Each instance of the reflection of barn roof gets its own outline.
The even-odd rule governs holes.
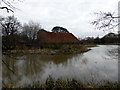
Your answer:
[[[39,42],[42,43],[76,43],[80,41],[71,33],[57,32],[42,32],[44,31],[38,33],[38,37],[37,37]]]

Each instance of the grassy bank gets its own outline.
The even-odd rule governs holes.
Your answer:
[[[43,84],[40,84],[40,82],[33,82],[32,84],[21,86],[16,86],[8,85],[4,85],[3,88],[41,88],[45,89],[49,88],[53,89],[58,88],[102,88],[102,90],[106,88],[112,88],[110,89],[116,88],[120,88],[120,84],[116,83],[118,82],[105,81],[101,84],[86,83],[82,83],[81,81],[73,79],[65,79],[67,80],[63,79],[58,79],[55,81],[54,82],[53,78],[49,77],[45,80],[47,81]]]
[[[2,53],[5,54],[22,54],[20,53],[25,54],[42,54],[47,55],[62,54],[72,54],[85,52],[91,50],[87,48],[89,47],[93,47],[97,45],[62,45],[61,47],[56,49],[50,48],[44,48],[40,49],[42,48],[38,48],[24,49],[20,49],[8,50]]]

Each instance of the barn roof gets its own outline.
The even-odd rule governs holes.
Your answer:
[[[71,33],[59,32],[45,32],[41,31],[43,32],[39,32],[37,37],[39,42],[42,43],[76,43],[80,41]]]

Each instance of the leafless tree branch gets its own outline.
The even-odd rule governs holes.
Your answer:
[[[13,2],[18,1],[20,2],[20,0],[1,0],[0,3],[0,5],[2,4],[2,3],[6,6],[1,6],[0,7],[0,9],[6,9],[9,14],[10,10],[11,12],[15,12],[13,10],[17,8],[15,6],[14,8]]]
[[[12,73],[16,73],[6,64],[8,63],[5,63],[2,59],[2,61],[11,72],[12,70]]]
[[[9,7],[0,7],[0,9],[6,9],[9,14],[9,11],[14,12],[13,10],[8,8]]]
[[[116,27],[120,24],[120,22],[118,22],[118,19],[120,19],[120,16],[115,16],[114,14],[116,13],[106,12],[98,12],[100,13],[95,13],[96,16],[97,14],[97,19],[90,23],[96,27],[94,28],[101,30],[101,29],[106,30],[104,29],[110,30],[115,28]]]

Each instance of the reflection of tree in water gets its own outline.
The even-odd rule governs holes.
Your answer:
[[[24,71],[25,75],[33,75],[41,72],[42,69],[41,69],[43,65],[41,61],[40,61],[36,55],[27,55],[25,61],[23,71],[24,69],[25,73]]]
[[[34,54],[30,54],[26,55],[14,55],[14,56],[10,58],[10,57],[5,56],[4,61],[6,61],[6,63],[10,66],[13,71],[14,69],[15,74],[14,74],[8,69],[4,66],[3,71],[4,69],[4,77],[6,80],[5,85],[8,81],[8,83],[10,83],[14,85],[18,84],[18,82],[20,83],[24,82],[23,83],[28,79],[31,80],[28,82],[31,82],[37,79],[38,80],[45,76],[46,76],[47,79],[48,75],[49,72],[49,74],[53,72],[46,71],[48,72],[45,71],[49,68],[50,70],[54,68],[56,71],[56,68],[62,68],[64,69],[69,64],[72,69],[71,64],[71,63],[75,62],[76,60],[77,62],[80,57],[79,58],[79,54],[63,55],[45,55]],[[84,62],[84,59],[83,61],[81,60],[80,62]],[[44,75],[42,74],[47,73]]]
[[[65,60],[64,58],[63,61],[59,62],[59,63],[52,60],[51,59],[51,63],[50,60],[48,64],[47,62],[46,65],[44,69],[44,74],[43,72],[42,78],[47,78],[48,76],[49,75],[56,79],[61,77],[64,78],[76,78],[78,79],[80,75],[82,75],[81,78],[83,75],[84,74],[80,71],[83,71],[85,73],[83,70],[85,66],[86,67],[87,62],[88,62],[87,58],[83,57],[83,54],[75,54],[77,55],[66,56]],[[58,58],[54,59],[57,60],[57,59]],[[63,56],[65,56],[64,54]]]
[[[82,53],[77,55],[74,57],[74,59],[76,62],[80,62],[82,64],[87,64],[88,60],[88,59],[89,58],[85,57],[84,56]]]
[[[56,64],[61,64],[59,63],[67,62],[67,60],[72,59],[72,58],[77,56],[77,54],[72,54],[66,55],[68,54],[64,55],[39,55],[36,57],[40,60],[44,62],[52,62]]]
[[[47,63],[45,62],[49,63],[53,64],[51,63],[59,64],[65,62],[67,62],[67,60],[72,58],[74,55],[41,55],[37,54],[39,55],[35,54],[37,55],[32,54],[34,55],[29,54],[31,55],[26,55],[26,58],[24,64],[22,65],[23,67],[22,68],[24,72],[24,73],[26,76],[30,75],[34,75],[39,73],[40,74],[41,73],[43,69],[41,69],[45,67],[43,66]]]
[[[16,73],[15,72],[16,70],[15,65],[16,61],[10,57],[8,56],[4,57],[3,56],[3,60],[2,63],[3,61],[2,66],[2,71],[3,83],[4,85],[4,81],[8,83],[8,82],[12,84],[13,82],[13,80],[12,75],[13,77]],[[6,79],[6,77],[7,77],[7,78]]]
[[[83,58],[82,60],[82,64],[87,64],[88,60],[87,58]]]
[[[112,48],[107,50],[106,54],[114,59],[118,58],[118,54],[119,56],[118,51],[118,47],[114,48]]]
[[[33,75],[40,73],[42,69],[41,70],[41,65],[42,65],[39,59],[37,59],[36,55],[34,58],[34,55],[26,55],[23,59],[22,57],[24,56],[19,56],[15,55],[11,57],[10,57],[6,55],[5,57],[4,55],[3,62],[4,60],[5,64],[3,64],[3,69],[2,67],[3,74],[2,72],[3,80],[4,84],[14,84],[19,83],[17,82],[23,79],[23,77],[29,77],[29,78]]]

